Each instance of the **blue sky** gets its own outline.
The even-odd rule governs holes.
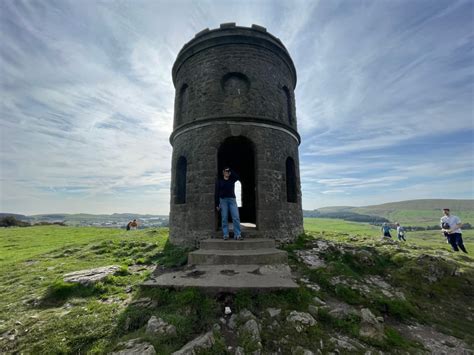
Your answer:
[[[181,47],[203,28],[217,28],[220,23],[235,22],[240,26],[261,25],[284,42],[294,60],[298,75],[296,94],[298,128],[301,135],[300,164],[304,209],[336,205],[358,206],[418,198],[474,198],[474,1],[433,0],[315,1],[91,1],[32,1],[4,0],[0,3],[0,96],[1,102],[0,211],[28,214],[62,212],[114,213],[121,212],[166,214],[169,210],[170,161],[172,149],[168,139],[172,129],[174,91],[170,70]]]

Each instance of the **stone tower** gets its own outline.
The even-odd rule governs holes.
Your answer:
[[[194,245],[198,240],[220,236],[220,224],[215,205],[215,183],[224,166],[228,165],[240,175],[241,186],[240,217],[248,235],[285,241],[291,240],[303,232],[303,226],[298,149],[300,142],[296,121],[294,91],[296,84],[296,71],[290,55],[280,40],[267,32],[265,28],[255,25],[250,28],[236,26],[233,22],[212,30],[206,29],[200,32],[180,50],[172,70],[173,82],[176,89],[174,127],[170,140],[173,147],[170,222],[170,239],[173,244]]]

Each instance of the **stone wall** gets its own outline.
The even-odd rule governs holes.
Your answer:
[[[182,204],[171,204],[170,225],[170,236],[172,243],[193,245],[196,240],[208,238],[216,234],[217,213],[215,209],[214,191],[218,168],[217,153],[222,142],[227,138],[233,136],[245,137],[254,143],[255,148],[257,229],[261,237],[273,238],[282,241],[289,241],[303,232],[298,151],[298,143],[296,139],[287,133],[279,130],[266,127],[261,127],[253,123],[245,125],[238,121],[229,121],[214,125],[209,125],[193,129],[175,137],[172,164],[174,169],[180,156],[185,156],[188,161],[186,183],[186,202]],[[289,156],[295,160],[296,175],[297,199],[296,203],[287,202],[286,181],[286,160]],[[172,177],[172,203],[176,192],[176,179]]]
[[[262,118],[278,122],[296,129],[294,94],[291,72],[283,61],[271,51],[250,45],[234,44],[229,44],[208,49],[193,56],[182,66],[176,77],[175,120],[175,128],[184,124],[209,118],[220,119],[235,115]]]

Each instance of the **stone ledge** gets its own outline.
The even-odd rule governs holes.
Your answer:
[[[276,264],[274,265],[202,265],[194,267],[188,266],[186,269],[153,276],[141,285],[145,287],[158,287],[179,289],[189,287],[193,287],[202,288],[214,292],[234,292],[241,289],[260,290],[265,291],[281,289],[291,289],[298,288],[298,285],[293,281],[289,266],[284,264]]]

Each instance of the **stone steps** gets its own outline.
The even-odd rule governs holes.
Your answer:
[[[201,249],[188,253],[188,264],[195,265],[221,265],[234,264],[243,265],[252,264],[259,265],[282,264],[287,264],[287,253],[275,248],[260,248],[255,250],[247,249],[235,249],[231,250],[213,249]]]
[[[265,238],[251,238],[245,239],[241,241],[237,241],[232,239],[224,240],[222,238],[218,239],[208,239],[200,241],[200,249],[225,250],[250,250],[275,248],[275,241],[271,239]]]
[[[275,248],[275,241],[271,239],[257,238],[248,238],[239,241],[230,239],[225,241],[220,237],[200,241],[200,249],[188,253],[188,265],[181,270],[161,274],[157,269],[150,279],[143,284],[144,286],[155,287],[181,288],[186,287],[195,287],[215,292],[234,292],[240,289],[263,290],[289,289],[298,287],[291,275],[286,252]]]

